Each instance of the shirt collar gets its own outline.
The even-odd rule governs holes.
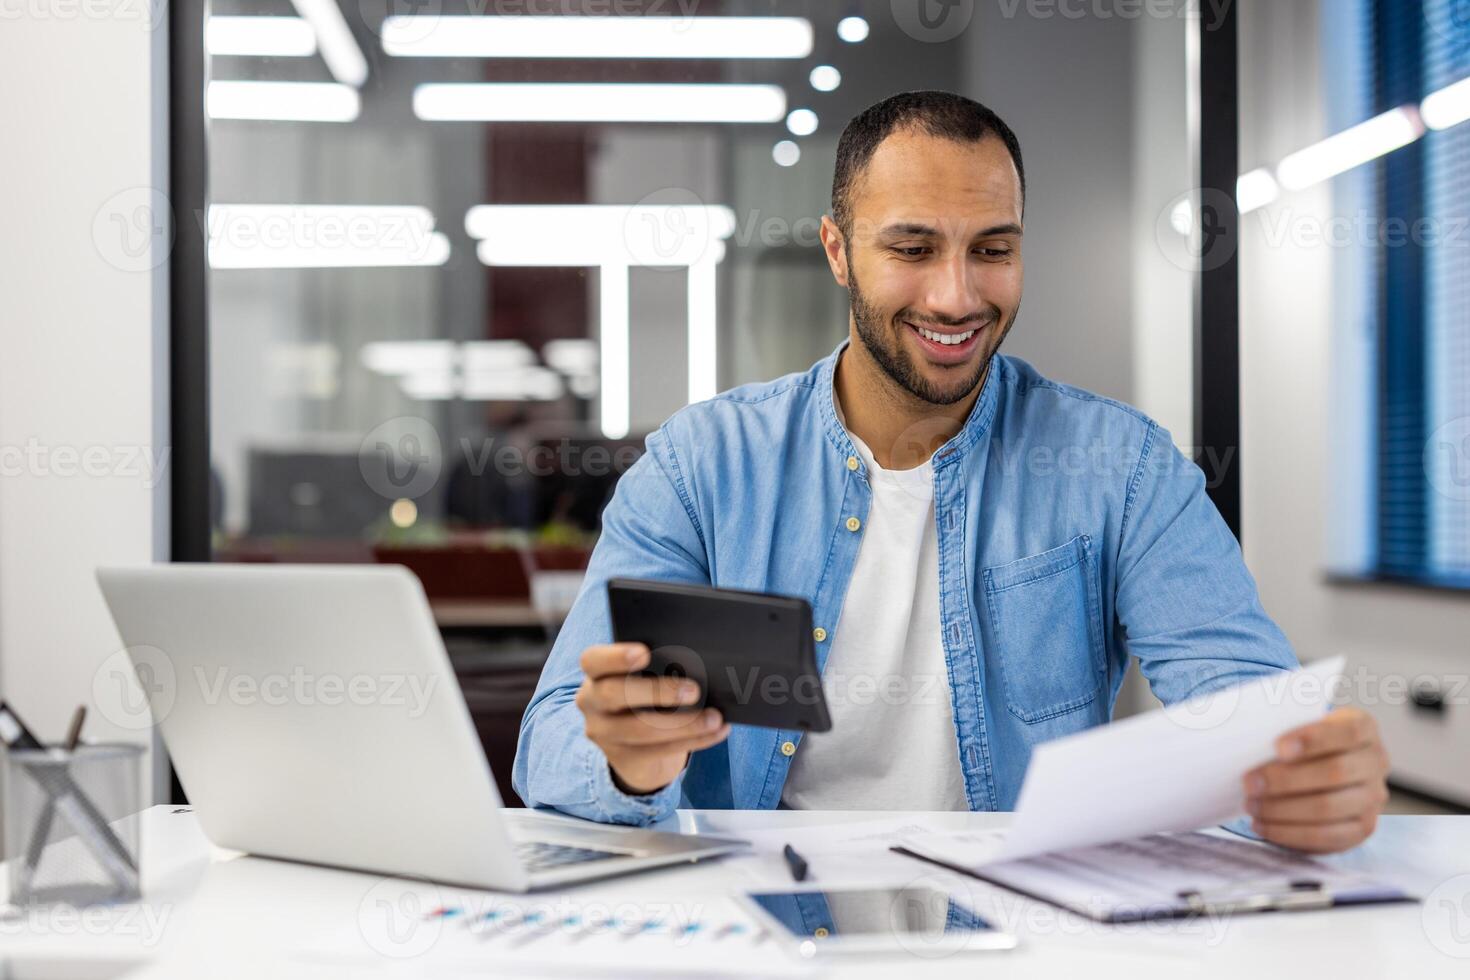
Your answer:
[[[935,469],[955,463],[964,458],[972,447],[988,433],[999,400],[1000,374],[1004,369],[1004,360],[997,354],[992,357],[982,389],[970,414],[960,431],[934,453],[932,460]],[[836,365],[844,349],[850,342],[850,337],[842,340],[820,364],[818,374],[818,401],[825,433],[843,459],[858,456],[856,448],[837,415],[834,385]]]

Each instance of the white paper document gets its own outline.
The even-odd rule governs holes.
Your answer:
[[[909,849],[960,867],[974,867],[1056,851],[1112,842],[1161,832],[1194,830],[1243,815],[1243,775],[1275,757],[1275,740],[1286,732],[1320,719],[1330,708],[1331,694],[1341,678],[1343,658],[1337,656],[1297,671],[1269,675],[1205,696],[1037,746],[1032,755],[1021,790],[1012,827],[1003,833],[917,835],[904,842]]]

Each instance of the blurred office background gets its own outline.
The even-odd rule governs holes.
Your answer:
[[[521,712],[598,532],[599,512],[648,431],[693,399],[809,366],[846,334],[846,305],[814,238],[828,202],[836,138],[854,113],[899,89],[949,88],[988,103],[1017,130],[1028,166],[1025,308],[1006,347],[1052,376],[1140,406],[1188,448],[1194,429],[1194,308],[1199,240],[1210,233],[1196,174],[1198,32],[1231,0],[1087,3],[764,0],[581,2],[211,0],[200,49],[208,131],[208,210],[172,209],[176,236],[208,229],[209,510],[214,561],[399,561],[423,578],[504,793]],[[1470,806],[1470,236],[1466,228],[1470,100],[1470,20],[1452,0],[1239,0],[1241,363],[1242,544],[1266,605],[1306,659],[1346,653],[1393,752],[1404,807]],[[54,730],[118,644],[89,576],[94,565],[168,555],[170,501],[158,467],[123,466],[126,446],[162,464],[168,439],[167,199],[159,202],[171,122],[161,74],[168,41],[117,7],[113,16],[44,16],[0,31],[7,129],[51,141],[3,163],[9,231],[0,238],[0,311],[14,353],[0,361],[0,446],[108,447],[110,468],[85,480],[27,463],[0,484],[0,690]],[[1124,692],[1122,713],[1151,703],[1136,682]],[[584,84],[570,105],[544,83]],[[590,34],[578,15],[619,13]]]

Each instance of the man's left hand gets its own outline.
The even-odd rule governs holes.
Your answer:
[[[1388,759],[1374,718],[1356,707],[1333,710],[1323,720],[1288,732],[1276,741],[1276,759],[1247,773],[1244,780],[1246,807],[1258,835],[1278,845],[1309,852],[1328,853],[1353,848],[1371,836],[1387,798]]]

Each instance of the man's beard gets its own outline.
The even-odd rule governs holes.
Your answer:
[[[992,359],[1015,319],[1015,313],[994,336],[972,373],[960,383],[942,388],[931,383],[915,366],[898,332],[909,328],[896,321],[904,319],[901,311],[892,324],[884,324],[881,312],[868,303],[862,295],[858,282],[849,261],[848,277],[852,311],[859,338],[869,353],[891,379],[910,394],[929,404],[945,406],[959,402],[972,392],[984,377]],[[992,306],[989,317],[979,320],[972,318],[946,324],[956,327],[972,321],[980,330],[1000,323],[1000,311]],[[894,341],[891,347],[886,340]]]

